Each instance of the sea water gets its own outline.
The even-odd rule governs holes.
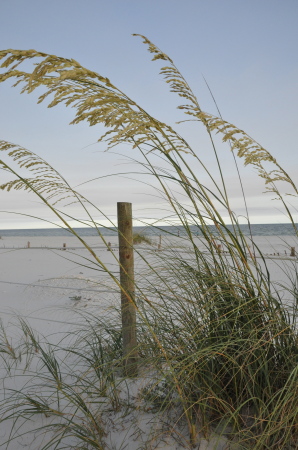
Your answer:
[[[244,235],[261,236],[295,236],[295,231],[293,225],[289,223],[283,224],[251,224],[249,228],[248,224],[238,226],[240,230]],[[6,237],[15,236],[28,236],[26,237],[43,236],[47,237],[54,236],[74,236],[66,229],[58,227],[56,228],[32,229],[22,229],[0,230],[0,236]],[[183,226],[136,226],[134,228],[134,232],[152,236],[157,235],[182,235],[186,234]],[[101,227],[97,228],[86,227],[84,228],[73,228],[79,236],[97,236],[99,233],[105,236],[115,236],[117,233],[117,229],[110,227],[105,228]],[[197,226],[190,226],[191,229],[194,235],[202,235],[201,229]],[[213,225],[208,226],[215,235],[217,232],[217,228]],[[225,227],[232,232],[236,232],[230,224]]]

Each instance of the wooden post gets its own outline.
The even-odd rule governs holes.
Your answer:
[[[132,207],[131,203],[117,202],[118,228],[119,250],[121,296],[122,328],[124,365],[124,374],[131,377],[137,376],[137,358],[136,317],[136,310],[134,302],[135,298],[134,273],[133,236],[132,238]]]
[[[162,237],[160,234],[159,239],[158,250],[161,250]]]
[[[296,252],[295,251],[295,247],[291,247],[291,251],[290,256],[295,256]]]
[[[63,250],[66,250],[66,243],[63,243]]]
[[[30,248],[30,242],[28,240],[27,244],[27,248]]]

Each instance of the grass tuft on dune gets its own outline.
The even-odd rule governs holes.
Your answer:
[[[152,189],[163,202],[163,218],[183,230],[178,247],[163,244],[162,251],[134,249],[141,263],[140,275],[135,278],[135,306],[137,318],[139,376],[136,380],[124,376],[120,309],[112,307],[103,318],[85,313],[82,328],[68,333],[56,344],[35,333],[24,320],[20,320],[21,339],[8,338],[4,329],[1,336],[1,351],[7,386],[1,408],[2,421],[12,427],[4,445],[12,449],[22,434],[36,436],[40,448],[96,448],[157,448],[165,440],[170,448],[197,448],[202,441],[224,443],[234,449],[293,449],[298,447],[297,369],[298,352],[296,280],[289,277],[287,292],[292,299],[292,310],[285,305],[277,287],[271,280],[265,257],[255,243],[252,234],[248,239],[242,234],[237,215],[233,211],[219,157],[215,135],[221,136],[222,144],[226,143],[239,162],[252,166],[263,180],[267,191],[279,199],[297,236],[297,231],[291,208],[278,185],[287,186],[291,195],[298,195],[295,183],[271,154],[242,130],[222,118],[205,112],[185,79],[171,59],[150,41],[141,36],[155,60],[164,62],[160,72],[170,87],[186,103],[179,106],[189,119],[205,127],[217,165],[216,170],[208,168],[188,142],[170,126],[153,117],[106,78],[81,66],[77,61],[30,50],[4,50],[0,52],[1,66],[0,82],[12,79],[22,86],[21,92],[31,93],[37,88],[43,88],[39,103],[50,99],[49,108],[62,103],[74,108],[73,125],[85,121],[92,126],[103,124],[108,131],[98,139],[106,142],[108,150],[124,143],[139,151],[141,169],[152,179]],[[100,209],[68,184],[61,174],[39,156],[18,145],[0,140],[1,168],[12,175],[12,180],[0,186],[5,192],[14,189],[33,192],[49,209],[55,219],[75,237],[86,250],[80,264],[91,266],[105,275],[115,291],[121,291],[119,277],[99,253],[70,225],[75,220],[78,226],[88,226],[97,230],[99,240],[109,249],[109,243],[100,230],[99,216],[108,219],[111,227],[116,226]],[[68,212],[66,205],[74,202],[81,208],[81,214],[74,218]],[[22,70],[22,62],[36,61],[31,71]],[[143,235],[134,238],[135,243],[149,243]],[[13,388],[15,378],[24,380],[21,388]],[[113,263],[120,266],[116,252],[110,252]],[[117,444],[111,442],[111,436],[118,434]],[[169,241],[177,236],[168,231]],[[155,222],[158,235],[158,218],[152,217]]]

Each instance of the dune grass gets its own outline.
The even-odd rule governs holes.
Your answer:
[[[133,236],[133,244],[139,244],[143,243],[145,244],[152,245],[152,241],[149,237],[144,235],[145,234],[139,233],[134,233]]]
[[[3,331],[1,350],[7,377],[18,376],[28,380],[21,389],[10,390],[1,408],[3,421],[12,421],[12,430],[6,445],[13,445],[21,429],[19,423],[42,416],[47,420],[38,426],[40,435],[48,435],[39,448],[110,448],[105,433],[112,427],[106,417],[130,416],[134,412],[156,414],[165,428],[155,427],[147,437],[147,448],[163,436],[170,435],[187,448],[195,448],[202,437],[208,438],[215,432],[235,448],[252,449],[293,449],[298,447],[298,409],[297,400],[298,378],[297,292],[294,280],[287,291],[293,299],[293,310],[286,307],[275,285],[271,282],[265,259],[253,241],[243,235],[236,216],[231,207],[213,135],[218,133],[244,165],[252,165],[264,180],[266,189],[281,201],[296,233],[297,229],[289,207],[278,187],[280,183],[288,186],[290,195],[298,194],[295,183],[270,153],[243,131],[231,124],[202,110],[195,95],[171,59],[147,39],[142,36],[155,60],[167,61],[160,72],[172,90],[188,103],[179,107],[192,119],[205,127],[218,164],[219,182],[182,136],[169,126],[157,120],[104,77],[86,69],[74,60],[29,50],[8,50],[0,52],[3,72],[0,76],[0,82],[12,78],[22,85],[22,92],[31,92],[38,87],[44,88],[40,103],[52,96],[49,107],[62,103],[75,108],[74,124],[85,121],[92,125],[103,123],[109,130],[99,138],[111,148],[124,142],[139,150],[142,168],[159,183],[158,194],[167,201],[167,213],[183,230],[180,240],[186,252],[167,246],[164,252],[135,250],[142,263],[142,272],[135,282],[140,380],[148,378],[138,393],[139,402],[135,402],[131,391],[136,380],[125,379],[121,370],[122,348],[119,311],[111,309],[108,318],[86,317],[85,327],[68,335],[73,345],[42,343],[27,324],[21,321],[23,337],[15,349]],[[13,180],[1,186],[2,190],[21,189],[33,191],[50,209],[55,216],[85,247],[89,255],[82,263],[92,264],[108,274],[116,289],[121,289],[118,278],[68,222],[73,219],[62,206],[65,199],[78,202],[86,216],[76,223],[95,228],[103,242],[109,247],[93,215],[103,212],[72,188],[58,172],[35,154],[17,145],[1,141],[0,149],[5,155],[1,161],[2,168],[15,176]],[[19,65],[37,57],[37,62],[31,72],[19,71]],[[135,415],[130,424],[132,432],[142,434]],[[212,189],[201,182],[202,172],[208,175]],[[30,176],[19,175],[16,165],[29,172]],[[151,155],[158,155],[162,165],[152,163]],[[232,230],[226,226],[226,222],[232,223]],[[229,219],[224,221],[222,210]]]

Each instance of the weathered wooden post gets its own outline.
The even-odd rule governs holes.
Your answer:
[[[133,239],[132,232],[132,207],[131,203],[119,202],[117,204],[118,228],[119,250],[121,296],[122,328],[124,365],[124,371],[126,375],[132,377],[137,376],[137,361],[138,357],[137,352],[136,323],[136,310],[134,302],[135,298],[134,271]]]
[[[161,234],[159,237],[158,251],[159,250],[161,250],[162,236]]]
[[[290,257],[291,256],[295,256],[296,255],[295,248],[296,247],[291,247]]]

